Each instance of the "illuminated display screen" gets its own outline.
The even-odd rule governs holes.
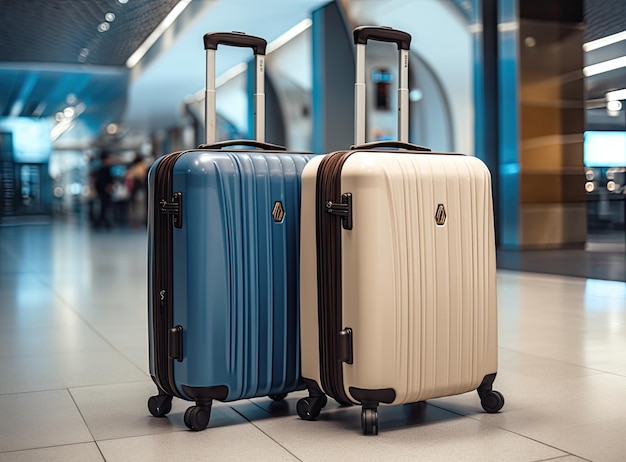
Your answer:
[[[587,131],[584,135],[584,165],[587,167],[626,167],[626,132],[620,131]]]
[[[371,75],[373,84],[374,83],[388,83],[392,82],[392,75],[388,70],[384,69],[376,69],[374,70],[373,70]]]

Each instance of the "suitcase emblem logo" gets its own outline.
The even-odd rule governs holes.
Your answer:
[[[442,226],[445,224],[447,216],[445,208],[443,204],[438,204],[436,211],[435,218],[436,223],[438,226]]]
[[[283,221],[285,214],[285,212],[281,202],[277,200],[274,204],[272,211],[272,215],[274,222],[278,223]]]

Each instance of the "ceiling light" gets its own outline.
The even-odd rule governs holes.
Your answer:
[[[87,48],[82,48],[77,59],[79,62],[84,63],[86,60],[90,52],[91,51]]]
[[[172,24],[176,19],[184,10],[192,0],[180,0],[180,1],[146,39],[128,59],[125,64],[129,68],[133,68],[143,57],[152,46],[159,38]]]
[[[622,108],[622,103],[618,100],[609,100],[606,105],[608,111],[612,112],[616,112],[621,110]]]
[[[110,22],[114,21],[116,17],[114,13],[110,12],[109,12],[105,14],[105,20],[109,22]]]
[[[583,44],[583,50],[587,52],[595,50],[621,41],[626,40],[626,30],[621,32],[605,37]]]
[[[116,0],[119,2],[117,3],[123,4],[127,4],[128,2],[128,0]]]
[[[510,21],[512,22],[507,22],[499,23],[497,27],[498,27],[498,31],[501,33],[508,32],[513,32],[518,30],[519,28],[519,24],[514,21]]]
[[[111,25],[107,22],[103,22],[98,25],[97,30],[100,32],[105,32],[109,30],[110,26]]]
[[[414,88],[416,89],[411,89],[409,92],[409,99],[411,102],[415,102],[420,101],[423,97],[423,93],[420,89]]]
[[[626,100],[626,89],[619,89],[621,90],[617,90],[611,91],[606,93],[605,97],[607,101],[616,100]]]
[[[72,107],[66,107],[63,111],[63,113],[64,117],[69,118],[70,118],[74,117],[75,113],[75,109]]]
[[[583,74],[587,77],[596,75],[618,69],[626,67],[626,56],[621,56],[621,57],[605,61],[595,64],[587,66],[583,68]]]

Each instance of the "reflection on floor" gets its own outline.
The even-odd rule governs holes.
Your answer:
[[[373,437],[360,435],[360,408],[338,406],[332,400],[316,422],[299,420],[294,406],[301,393],[293,394],[280,404],[266,398],[214,404],[209,430],[197,433],[186,430],[182,416],[188,404],[177,399],[167,418],[150,417],[145,400],[156,391],[147,374],[146,279],[146,241],[144,231],[93,232],[79,225],[53,223],[0,226],[0,461],[117,461],[292,460],[315,461],[343,460],[498,461],[622,461],[626,452],[626,305],[626,282],[499,271],[499,373],[495,387],[505,395],[506,405],[500,414],[484,414],[475,392],[420,404],[380,408],[380,435]],[[590,258],[591,266],[604,264]]]

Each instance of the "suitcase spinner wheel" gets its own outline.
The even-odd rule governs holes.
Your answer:
[[[378,435],[378,413],[376,407],[369,407],[363,406],[361,414],[361,423],[363,434],[368,435]]]
[[[504,397],[500,392],[493,390],[490,391],[485,393],[481,397],[481,405],[486,412],[491,413],[496,413],[501,410],[504,404]]]
[[[485,376],[481,384],[477,389],[477,392],[481,401],[481,405],[486,412],[491,413],[496,413],[500,411],[504,405],[504,396],[498,391],[492,389],[493,382],[495,381],[496,374],[490,374]]]
[[[208,425],[210,419],[212,400],[204,403],[189,407],[184,414],[184,423],[190,430],[197,431],[204,430]]]
[[[297,404],[297,412],[300,418],[304,420],[313,420],[318,417],[320,413],[322,408],[327,404],[327,399],[326,395],[322,395],[317,397],[309,397],[300,399]]]
[[[172,405],[172,396],[164,394],[161,394],[150,397],[148,401],[148,408],[151,414],[156,417],[162,417],[166,415],[171,411]]]

